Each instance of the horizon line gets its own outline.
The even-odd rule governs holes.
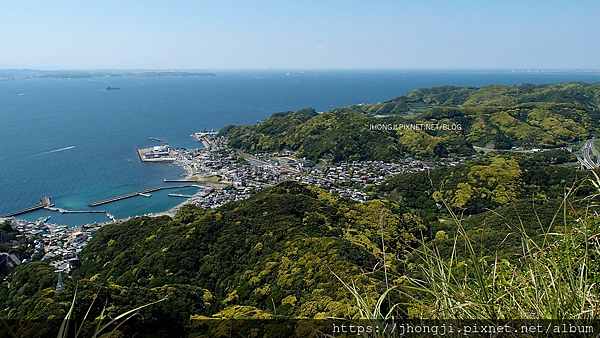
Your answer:
[[[188,72],[192,71],[197,72],[220,71],[499,71],[524,72],[599,72],[600,69],[594,68],[496,68],[375,68],[359,67],[353,68],[349,67],[329,68],[296,68],[292,67],[288,68],[272,67],[267,68],[53,68],[0,68],[0,71],[44,71],[48,72],[81,71],[97,72],[104,71],[154,71],[177,72]]]

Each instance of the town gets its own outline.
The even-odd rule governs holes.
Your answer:
[[[238,150],[227,149],[227,140],[212,131],[192,134],[205,146],[199,149],[175,149],[167,147],[159,149],[166,162],[173,162],[186,168],[188,181],[199,181],[216,188],[209,194],[204,194],[202,199],[191,199],[190,202],[204,208],[216,208],[229,201],[243,199],[264,187],[272,186],[284,180],[294,180],[328,190],[332,193],[358,201],[365,201],[369,199],[369,188],[383,184],[389,177],[403,173],[433,169],[436,165],[445,166],[455,166],[471,157],[464,157],[459,159],[443,158],[436,162],[419,161],[411,158],[400,159],[396,162],[370,161],[356,161],[334,164],[323,161],[314,163],[304,158],[297,158],[295,152],[287,150],[271,153],[247,154]],[[156,163],[158,157],[148,154]]]
[[[69,273],[80,265],[77,255],[92,237],[94,232],[107,223],[85,225],[80,227],[68,227],[64,225],[47,224],[50,217],[41,218],[34,222],[13,219],[9,221],[13,229],[18,231],[18,235],[11,236],[7,238],[3,238],[3,244],[9,244],[14,250],[21,246],[25,246],[26,250],[32,253],[30,257],[23,257],[23,253],[13,252],[0,253],[0,270],[6,274],[10,273],[13,269],[22,264],[36,259],[47,260],[51,261],[51,265],[62,272]]]
[[[249,154],[227,147],[227,140],[214,131],[205,131],[191,134],[197,141],[202,143],[204,147],[195,149],[173,148],[162,140],[149,138],[161,145],[137,150],[140,161],[158,163],[174,163],[181,166],[187,171],[186,178],[182,180],[165,180],[165,183],[174,182],[185,183],[199,188],[197,193],[193,195],[169,194],[187,200],[167,212],[153,215],[165,214],[173,217],[178,209],[185,204],[192,204],[201,208],[214,209],[228,202],[246,199],[263,188],[272,186],[284,180],[294,180],[325,189],[334,194],[360,202],[369,201],[371,188],[382,184],[390,177],[398,174],[431,169],[437,166],[455,166],[471,157],[451,158],[443,158],[436,162],[420,161],[412,158],[400,159],[395,162],[373,161],[352,161],[334,164],[323,160],[316,164],[305,158],[298,158],[295,152],[286,150],[280,152]],[[109,216],[112,222],[75,227],[47,224],[47,218],[33,222],[29,222],[10,218],[11,226],[30,240],[29,245],[34,247],[32,257],[40,257],[44,260],[51,260],[54,267],[63,272],[68,273],[80,264],[77,255],[93,236],[93,232],[106,224],[121,221]],[[8,265],[9,270],[31,259],[31,257],[20,258],[6,253],[3,262]]]

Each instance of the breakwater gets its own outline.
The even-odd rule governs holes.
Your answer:
[[[187,184],[183,185],[171,186],[161,187],[157,187],[144,190],[124,195],[119,196],[104,200],[87,204],[91,207],[94,207],[100,205],[109,203],[125,199],[137,196],[144,196],[149,194],[149,193],[161,190],[181,188],[189,187],[204,188],[203,186],[196,184]]]
[[[20,210],[3,215],[0,216],[2,218],[8,218],[22,214],[36,210],[44,208],[52,207],[55,205],[51,203],[50,197],[47,197],[47,196],[40,199],[39,204],[31,207]]]

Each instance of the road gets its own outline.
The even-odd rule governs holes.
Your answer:
[[[583,154],[583,158],[577,157],[583,169],[594,169],[600,167],[600,155],[594,146],[594,137],[586,141],[580,150]],[[590,154],[590,150],[596,158],[595,163],[592,159],[592,157]]]

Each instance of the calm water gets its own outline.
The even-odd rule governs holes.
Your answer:
[[[56,79],[31,79],[0,82],[0,215],[34,205],[42,196],[51,196],[53,202],[59,207],[71,210],[88,210],[87,203],[162,185],[164,178],[177,179],[185,172],[176,165],[141,163],[134,149],[156,145],[148,137],[162,138],[172,146],[191,148],[201,146],[188,135],[204,129],[218,129],[229,124],[251,124],[276,112],[312,107],[319,111],[353,104],[380,102],[406,93],[417,88],[447,84],[461,86],[483,86],[489,84],[553,83],[567,81],[598,82],[600,77],[592,74],[550,74],[486,72],[380,71],[347,71],[283,71],[237,71],[217,72],[217,77]],[[120,218],[167,210],[181,202],[180,198],[166,196],[169,192],[194,193],[194,188],[154,192],[151,198],[137,197],[101,206],[95,209],[105,210]],[[50,214],[54,223],[75,225],[108,220],[104,214],[61,214],[41,209],[18,217],[33,220]],[[106,91],[107,86],[120,87],[120,90]]]

